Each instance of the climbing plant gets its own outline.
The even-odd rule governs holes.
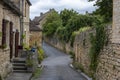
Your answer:
[[[96,29],[96,34],[95,35],[91,33],[90,36],[91,47],[90,50],[90,58],[91,60],[90,69],[94,71],[95,73],[98,63],[98,57],[100,52],[103,48],[106,40],[106,35],[104,27],[104,25],[99,25],[101,26],[97,26]]]

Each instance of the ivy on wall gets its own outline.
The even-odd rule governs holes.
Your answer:
[[[100,53],[100,52],[103,48],[105,44],[106,40],[106,34],[104,25],[100,25],[96,27],[96,34],[91,33],[90,36],[90,41],[91,45],[90,52],[89,51],[91,61],[90,64],[90,68],[93,72],[93,75],[96,70],[98,63],[98,57]]]

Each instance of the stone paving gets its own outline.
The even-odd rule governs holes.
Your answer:
[[[4,80],[29,80],[32,74],[30,73],[12,73]]]
[[[69,65],[72,61],[70,58],[70,56],[65,54],[62,52],[52,47],[45,43],[43,43],[43,49],[44,49],[47,56],[48,56],[42,63],[42,64],[44,67],[42,72],[38,79],[35,80],[88,80],[84,77],[79,73],[75,71],[71,68],[70,69]]]

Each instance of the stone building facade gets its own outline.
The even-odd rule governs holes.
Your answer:
[[[12,39],[11,38],[11,34],[10,36],[11,32],[13,36],[14,34],[14,38],[15,36],[16,29],[19,33],[20,31],[20,15],[21,15],[19,10],[13,3],[8,0],[1,0],[0,3],[0,16],[1,14],[0,21],[0,47],[1,45],[0,52],[0,75],[3,77],[5,77],[7,74],[8,73],[12,70],[12,67],[10,61],[11,58],[14,57],[15,53],[14,51],[11,55],[10,53],[14,46],[15,42],[15,38],[14,40]],[[13,43],[13,46],[10,46],[11,43]]]
[[[29,17],[30,9],[31,4],[32,5],[29,0],[11,0],[20,10],[20,11],[23,15],[21,17],[21,27],[22,25],[21,30],[21,45],[23,43],[29,46],[29,34],[30,36],[29,31],[29,25],[30,21],[29,23],[30,19],[30,15]],[[25,37],[22,41],[22,36],[25,35]]]
[[[33,46],[41,47],[42,45],[42,29],[37,25],[33,22],[31,20],[30,25],[30,42],[29,40],[30,44],[31,48]]]
[[[25,24],[26,23],[27,23],[27,22],[29,15],[29,5],[30,5],[32,4],[28,1],[30,0],[25,0],[27,5],[26,6],[26,17],[27,17],[26,19],[22,17],[22,12],[20,11],[25,11],[20,7],[24,7],[22,5],[24,4],[20,1],[24,1],[22,0],[0,0],[0,16],[1,14],[0,21],[0,76],[5,77],[6,77],[7,74],[12,71],[12,69],[11,60],[15,58],[16,57],[18,57],[18,54],[16,54],[17,48],[18,50],[18,45],[20,45],[21,37],[20,33],[21,35],[25,29],[23,27],[24,23],[23,25],[23,20]],[[28,24],[27,26],[28,28],[26,28],[26,31],[29,29]],[[29,25],[29,20],[28,22]],[[27,33],[29,32],[25,32]]]
[[[32,46],[36,44],[37,44],[37,46],[41,47],[42,45],[42,41],[43,37],[42,30],[43,24],[45,23],[47,16],[55,9],[50,9],[49,11],[43,14],[44,13],[40,13],[40,16],[36,16],[30,23],[30,38],[29,43],[30,41],[30,46]]]

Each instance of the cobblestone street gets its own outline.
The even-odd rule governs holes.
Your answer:
[[[56,49],[45,43],[43,43],[43,49],[44,49],[47,56],[48,56],[42,63],[43,67],[44,66],[42,74],[41,74],[39,79],[36,80],[88,80],[86,79],[79,73],[78,73],[71,68],[70,69],[69,65],[72,61],[70,58],[70,56],[65,54],[62,52]]]

